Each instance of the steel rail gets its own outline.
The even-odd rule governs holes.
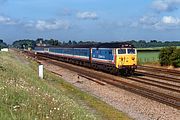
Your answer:
[[[135,78],[127,78],[127,79],[141,83],[148,85],[154,86],[160,88],[168,90],[175,92],[180,93],[180,90],[172,88],[165,86],[154,83],[156,82],[152,83],[145,81],[146,79],[141,78],[143,79]],[[171,86],[173,85],[171,84],[170,84]],[[149,79],[148,78],[148,80],[149,80]]]
[[[138,76],[134,76],[134,78],[137,78],[143,80],[149,81],[154,83],[158,83],[164,85],[173,87],[178,88],[180,89],[180,85],[176,85],[168,83],[157,81],[159,80],[148,79],[150,78],[146,78],[142,77],[144,78]],[[170,82],[171,82],[171,81],[170,80]]]
[[[170,75],[179,76],[180,78],[180,71],[167,69],[163,68],[160,68],[148,66],[138,66],[137,68],[140,70],[145,70],[155,72],[156,71],[166,73]]]
[[[163,79],[161,80],[171,81],[175,82],[180,83],[180,79],[179,78],[175,78],[167,76],[159,75],[151,73],[144,72],[136,71],[135,74],[138,75],[142,75],[154,78]]]

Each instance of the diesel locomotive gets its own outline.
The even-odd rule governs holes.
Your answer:
[[[80,65],[108,72],[115,74],[129,75],[133,74],[135,70],[137,67],[137,51],[134,46],[128,43],[120,42],[122,43],[104,43],[96,45],[84,45],[60,47],[36,47],[35,50],[37,54],[43,56],[43,57],[47,57],[58,60],[71,63]]]

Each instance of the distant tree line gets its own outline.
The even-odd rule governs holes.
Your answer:
[[[45,39],[45,41],[43,38],[39,38],[35,40],[26,39],[14,41],[12,45],[14,48],[24,49],[31,48],[33,49],[37,46],[59,46],[59,47],[63,46],[67,46],[80,45],[88,45],[93,44],[97,44],[100,42],[88,41],[85,42],[81,41],[78,42],[70,40],[67,42],[63,41],[63,42],[53,39],[48,39],[50,40]]]
[[[0,39],[0,49],[8,47],[6,43],[2,41],[4,40]]]
[[[101,42],[89,41],[77,41],[79,42],[72,40],[74,41],[70,40],[66,42],[65,41],[61,41],[53,39],[49,39],[49,40],[41,38],[39,38],[35,40],[23,39],[25,40],[18,40],[12,43],[13,47],[20,48],[20,49],[29,48],[27,47],[33,48],[37,46],[37,45],[42,46],[40,45],[44,46],[42,45],[51,46],[65,46],[82,45],[88,45],[97,44]],[[130,41],[125,41],[128,43],[132,44],[137,48],[144,48],[155,47],[159,47],[176,46],[180,46],[180,41],[169,41],[161,42],[163,41],[152,40],[148,42],[144,40],[134,41],[136,40],[132,40]],[[121,41],[117,41],[115,42],[119,42]]]
[[[159,55],[160,62],[161,66],[170,66],[171,65],[175,67],[180,67],[180,49],[178,49],[175,47],[164,47],[166,48],[162,48]]]
[[[132,41],[127,41],[127,42],[132,44],[137,48],[145,48],[156,47],[160,47],[175,46],[180,46],[180,41],[169,41],[161,42],[163,41],[152,40],[148,42],[144,40],[134,41],[136,40],[130,40]]]
[[[20,40],[13,42],[12,46],[16,48],[23,49],[24,49],[33,48],[31,49],[35,48],[36,44],[37,43],[33,40],[25,39],[24,40]]]

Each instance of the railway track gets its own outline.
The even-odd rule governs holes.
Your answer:
[[[85,68],[74,66],[74,65],[61,62],[55,60],[47,59],[49,58],[40,57],[40,59],[44,59],[49,63],[65,68],[86,76],[99,80],[103,82],[105,82],[112,85],[129,91],[143,96],[157,101],[173,107],[177,109],[180,109],[180,99],[179,97],[175,97],[167,94],[152,90],[151,90],[147,88],[143,87],[133,84],[129,83],[126,81],[121,80],[120,77],[115,76],[107,74],[105,76],[104,72],[103,74],[100,72],[92,72],[92,70],[88,70]],[[178,90],[175,92],[179,92]],[[167,88],[170,90],[172,89]],[[130,78],[125,78],[128,79]],[[161,87],[163,86],[158,86]]]
[[[163,82],[156,80],[148,78],[146,78],[142,77],[144,78],[136,76],[134,77],[142,80],[153,82],[156,83],[163,85],[169,86],[175,88],[179,88],[180,90],[180,85],[171,84],[166,82]]]
[[[167,69],[165,68],[160,68],[148,66],[138,66],[138,69],[141,70],[149,71],[154,72],[163,72],[163,73],[171,75],[180,77],[180,71]]]
[[[154,100],[159,102],[173,107],[179,110],[180,110],[180,98],[177,96],[175,96],[169,95],[160,91],[153,90],[146,87],[140,86],[124,80],[121,80],[121,77],[108,74],[96,71],[82,67],[77,66],[67,63],[62,62],[55,60],[50,59],[43,56],[37,56],[37,59],[42,60],[44,60],[51,64],[59,66],[70,70],[82,75],[83,76],[87,76],[87,78],[91,78],[99,80],[99,81],[107,83],[112,85],[126,90]],[[145,84],[150,86],[154,86],[159,88],[164,89],[175,92],[180,93],[179,86],[180,85],[174,85],[166,83],[161,82],[157,82],[151,79],[143,78],[141,78],[137,76],[138,77],[123,78],[129,80],[134,81]],[[36,57],[32,54],[27,54],[31,57]],[[166,80],[169,80],[169,78],[166,78]],[[176,82],[180,80],[175,80]],[[163,76],[159,77],[162,78],[162,77]],[[140,74],[139,72],[138,74]]]
[[[180,88],[179,90],[180,86],[166,83],[161,82],[152,80],[152,79],[143,78],[137,77],[133,78],[128,78],[129,80],[141,83],[148,85],[153,86],[167,90],[169,90],[175,92],[180,93]]]
[[[180,83],[180,79],[175,77],[166,76],[162,75],[157,75],[156,71],[155,73],[145,72],[137,71],[134,73],[138,76],[145,76],[153,78],[160,79],[165,81],[169,81],[173,82]]]

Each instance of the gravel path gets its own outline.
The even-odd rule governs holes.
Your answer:
[[[157,102],[135,94],[116,87],[109,85],[104,85],[104,86],[86,79],[87,78],[79,77],[77,73],[68,70],[57,66],[51,65],[45,62],[41,62],[45,65],[45,68],[49,70],[60,74],[64,80],[65,80],[73,84],[82,90],[91,94],[111,105],[117,109],[125,113],[135,120],[180,120],[180,110],[178,110],[173,108]]]

